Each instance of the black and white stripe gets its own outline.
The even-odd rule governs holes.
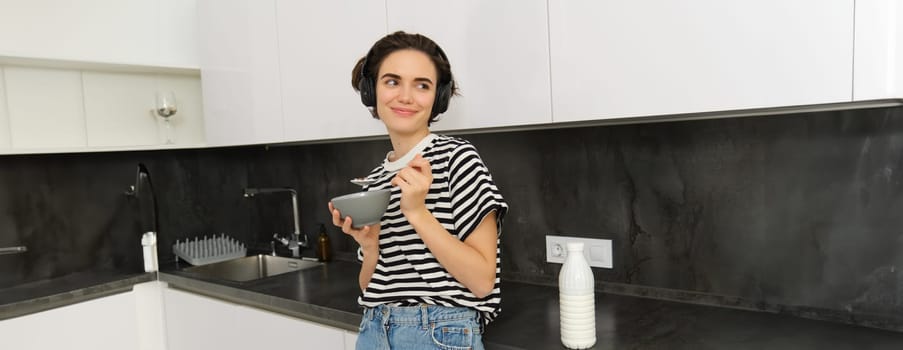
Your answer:
[[[399,170],[418,152],[431,163],[433,182],[426,197],[426,206],[448,232],[464,241],[490,212],[496,211],[499,234],[508,207],[492,180],[490,173],[480,158],[475,147],[464,139],[431,134],[406,155],[395,162],[386,161],[371,172],[366,178],[376,180],[366,190],[391,188],[390,204],[381,221],[380,254],[376,269],[369,284],[358,300],[363,307],[374,307],[381,304],[400,306],[410,306],[424,303],[436,305],[470,307],[480,312],[482,323],[487,324],[499,314],[501,301],[499,285],[500,256],[497,248],[495,285],[491,293],[483,298],[478,298],[448,273],[432,254],[400,211],[400,188],[391,186],[391,181]],[[358,259],[363,259],[359,248]]]

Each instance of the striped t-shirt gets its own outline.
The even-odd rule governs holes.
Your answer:
[[[381,220],[378,263],[369,283],[359,299],[360,306],[373,307],[383,304],[395,306],[412,306],[422,304],[467,307],[477,310],[483,324],[487,324],[499,314],[501,296],[499,287],[500,257],[497,247],[496,276],[493,291],[484,298],[478,298],[459,282],[439,263],[401,212],[400,206],[401,190],[390,183],[398,171],[402,169],[419,153],[430,162],[433,177],[433,181],[425,199],[426,207],[449,233],[464,241],[490,212],[496,211],[499,234],[508,207],[494,183],[490,174],[473,145],[462,139],[441,135],[430,134],[405,155],[394,161],[386,160],[366,177],[376,181],[365,188],[369,191],[391,187],[391,199],[387,210]],[[362,253],[358,248],[358,259],[362,261]]]

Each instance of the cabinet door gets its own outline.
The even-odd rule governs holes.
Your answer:
[[[164,92],[169,91],[173,92],[176,98],[178,110],[174,116],[170,117],[172,140],[176,146],[205,146],[205,124],[201,82],[199,77],[191,75],[169,75],[155,74],[156,91]],[[156,118],[158,130],[165,132],[165,125],[162,118]]]
[[[158,13],[157,20],[158,51],[157,55],[158,59],[157,64],[163,66],[186,67],[198,67],[199,63],[198,52],[198,17],[196,0],[156,0]]]
[[[855,14],[855,34],[854,101],[890,98],[903,98],[903,65],[900,60],[903,56],[903,9],[898,0],[857,0]]]
[[[294,348],[334,350],[342,350],[344,346],[343,332],[338,329],[278,314],[173,289],[164,289],[168,350],[193,349],[204,349],[239,350],[259,348],[286,349]]]
[[[0,13],[0,55],[46,58],[86,61],[129,63],[153,61],[157,52],[156,17],[156,2],[151,0],[133,1],[101,0],[73,1],[49,0],[30,1],[4,1]]]
[[[282,69],[283,102],[285,119],[285,137],[287,141],[311,140],[379,135],[387,133],[382,123],[372,118],[351,86],[351,72],[358,59],[364,56],[375,41],[385,35],[385,4],[380,1],[358,0],[328,1],[311,1],[277,0],[280,62]]]
[[[345,345],[345,350],[352,350],[356,349],[356,341],[358,337],[358,333],[354,332],[345,331],[344,333]]]
[[[75,71],[13,67],[5,67],[4,73],[11,137],[12,149],[82,148],[86,146],[86,137],[81,72]]]
[[[4,70],[2,66],[0,66],[0,150],[7,150],[11,147],[8,111],[6,100],[7,92],[5,86]]]
[[[137,316],[134,295],[129,292],[79,303],[42,312],[11,319],[0,322],[0,339],[3,349],[30,350],[61,349],[121,350],[138,348]]]
[[[453,97],[448,110],[434,126],[435,130],[446,130],[508,126],[551,122],[547,4],[545,0],[463,1],[449,1],[387,0],[387,7],[389,33],[398,30],[424,34],[437,42],[449,57],[453,73],[460,88],[460,96]]]
[[[344,340],[343,331],[335,328],[324,326],[311,322],[249,307],[238,306],[236,312],[237,319],[242,320],[243,330],[246,334],[265,334],[270,335],[265,337],[246,337],[241,341],[245,344],[237,349],[261,348],[284,349],[293,349],[344,350]]]
[[[696,0],[669,2],[645,0],[549,0],[553,116],[556,122],[564,121],[642,116],[851,101],[853,0],[774,0],[744,1]]]
[[[277,41],[275,0],[252,1],[248,0],[198,0],[199,56],[201,70],[205,127],[207,145],[220,146],[278,142],[283,140],[283,116]]]
[[[164,292],[164,300],[167,350],[220,349],[224,350],[235,349],[249,349],[238,344],[245,338],[267,338],[257,334],[252,334],[243,329],[244,320],[237,319],[237,307],[233,304],[194,294],[166,288]]]
[[[9,56],[157,66],[197,67],[194,4],[194,0],[87,0],[79,1],[57,0],[42,0],[22,1],[2,0],[0,6],[0,56]]]
[[[157,281],[152,281],[135,285],[133,291],[136,305],[138,337],[138,350],[167,350],[166,343],[165,310],[163,293],[166,288],[166,283]]]
[[[153,145],[161,143],[158,134],[156,118],[152,112],[156,92],[154,76],[144,74],[126,74],[91,72],[83,72],[87,137],[88,147],[108,147],[138,145]]]

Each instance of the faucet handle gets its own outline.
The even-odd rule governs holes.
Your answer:
[[[299,233],[299,237],[296,238],[300,246],[305,248],[309,247],[309,243],[307,235],[303,233]]]

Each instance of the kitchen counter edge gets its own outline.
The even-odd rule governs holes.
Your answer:
[[[125,292],[131,291],[134,285],[157,280],[156,273],[143,273],[99,274],[83,273],[37,282],[22,286],[0,289],[0,321],[28,315]]]

